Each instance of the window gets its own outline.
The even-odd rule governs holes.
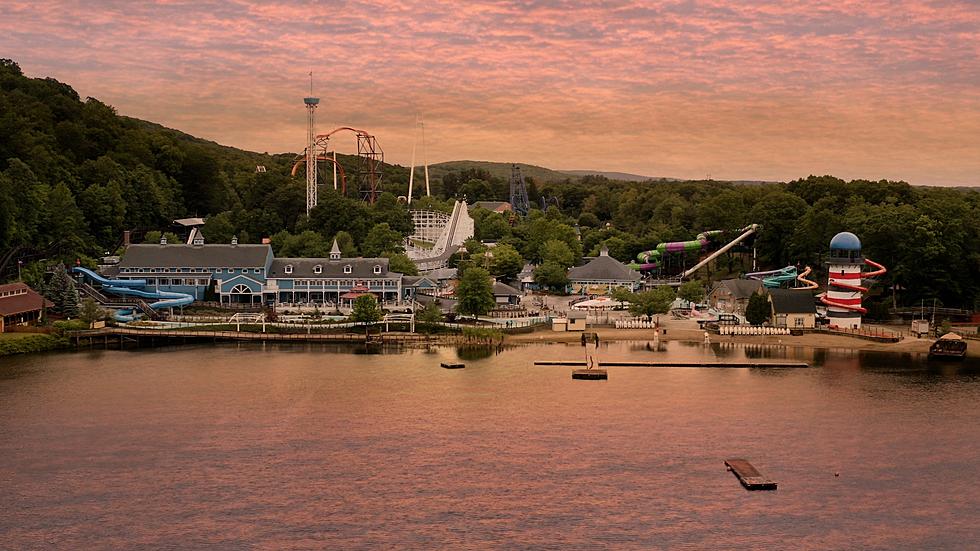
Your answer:
[[[381,266],[379,265],[375,265],[373,271],[374,274],[380,274],[381,272]]]
[[[344,272],[345,274],[349,274],[352,273],[352,266],[348,264],[344,266]]]
[[[293,267],[291,264],[287,264],[284,268],[284,273],[288,274],[292,274],[293,272]]]
[[[258,268],[255,268],[254,271],[255,274],[260,274],[261,272],[262,271]]]
[[[216,273],[223,273],[223,269],[221,268],[215,268],[214,271]]]
[[[319,265],[319,264],[314,267],[313,272],[316,274],[321,274],[322,272],[322,265]]]

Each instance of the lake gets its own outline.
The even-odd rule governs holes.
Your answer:
[[[980,531],[980,363],[930,364],[913,355],[755,346],[622,342],[602,345],[600,359],[778,358],[807,360],[813,367],[801,369],[609,368],[609,381],[572,381],[570,367],[532,366],[534,359],[585,359],[579,345],[533,345],[499,350],[441,347],[375,355],[322,346],[205,345],[130,351],[99,351],[0,358],[0,547],[78,549],[127,548],[309,549],[441,548],[942,549],[975,548]],[[731,457],[746,457],[780,486],[776,492],[746,492],[722,462]],[[464,370],[443,370],[438,363],[463,358]]]

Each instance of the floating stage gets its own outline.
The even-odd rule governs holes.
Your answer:
[[[748,461],[744,459],[729,459],[724,461],[727,468],[733,472],[745,489],[753,491],[758,490],[777,490],[777,483],[765,477]]]
[[[666,368],[808,368],[808,364],[804,362],[783,361],[773,362],[721,362],[699,361],[602,361],[602,366],[617,367],[643,367]],[[586,361],[556,360],[535,361],[533,365],[548,366],[560,366],[583,367],[587,366]]]
[[[608,380],[607,370],[603,369],[579,369],[572,372],[572,379],[583,380]]]
[[[440,363],[441,367],[447,369],[461,369],[465,367],[465,364],[461,363]]]

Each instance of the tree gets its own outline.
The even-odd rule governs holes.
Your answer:
[[[352,311],[349,317],[350,322],[370,324],[379,321],[383,318],[383,314],[374,295],[370,294],[365,294],[356,298],[353,303]]]
[[[703,283],[699,280],[691,280],[682,284],[677,291],[677,295],[681,298],[689,302],[697,304],[704,300],[706,294]]]
[[[549,240],[544,243],[541,249],[541,256],[543,263],[552,262],[566,269],[572,266],[575,261],[575,254],[565,242],[558,240]]]
[[[79,314],[79,318],[91,327],[94,322],[103,320],[106,316],[105,310],[100,307],[93,299],[86,297],[82,302]]]
[[[440,308],[434,300],[425,305],[423,309],[418,314],[418,320],[427,323],[433,323],[442,321],[443,315]]]
[[[79,296],[73,279],[68,275],[64,265],[59,264],[54,267],[54,272],[49,283],[44,287],[45,297],[54,303],[56,311],[67,317],[73,318],[78,316],[79,312]]]
[[[494,306],[494,301],[491,276],[485,269],[477,267],[470,267],[463,275],[456,291],[458,303],[457,312],[466,315],[478,316],[487,314]]]
[[[168,244],[179,244],[184,242],[175,233],[169,232],[162,232],[155,230],[144,233],[143,242],[147,244],[159,244],[162,238],[166,238]]]
[[[364,240],[361,249],[365,257],[378,257],[386,253],[399,253],[404,251],[402,243],[402,236],[399,232],[392,230],[387,223],[381,223],[371,228]]]
[[[386,253],[386,256],[389,260],[389,270],[392,272],[401,273],[410,276],[417,276],[419,272],[417,266],[408,256],[403,253]]]
[[[556,291],[564,291],[568,285],[569,281],[566,268],[552,261],[547,261],[535,268],[533,274],[535,283]]]
[[[522,269],[524,265],[524,261],[517,249],[510,245],[506,244],[499,244],[491,250],[492,256],[492,273],[496,276],[508,280],[513,280]]]
[[[771,307],[768,299],[764,294],[756,292],[752,294],[746,307],[745,316],[747,321],[753,325],[760,325],[770,319],[771,315]]]
[[[668,312],[675,298],[675,292],[670,286],[660,286],[651,290],[631,294],[629,301],[629,312],[635,316],[645,316],[649,322],[653,316],[659,314],[664,314]]]

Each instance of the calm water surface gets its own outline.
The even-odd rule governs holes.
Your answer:
[[[816,365],[808,370],[611,368],[608,382],[572,381],[568,367],[533,367],[533,359],[583,359],[581,346],[537,345],[495,352],[463,351],[466,370],[443,370],[439,361],[456,361],[460,353],[452,347],[392,354],[357,354],[319,347],[206,346],[134,351],[103,351],[0,359],[0,548],[227,548],[416,548],[572,549],[577,548],[966,549],[980,542],[980,365],[928,365],[916,356],[756,347],[671,344],[665,351],[639,343],[616,343],[602,347],[604,359],[687,359],[702,356],[800,358]],[[780,485],[777,492],[746,492],[722,464],[729,457],[746,457]]]

